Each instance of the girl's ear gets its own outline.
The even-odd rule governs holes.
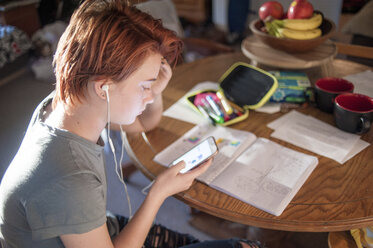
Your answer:
[[[105,100],[106,100],[106,93],[104,89],[105,87],[102,86],[107,85],[109,84],[108,80],[96,80],[92,82],[93,84],[94,90],[97,96],[102,99]]]

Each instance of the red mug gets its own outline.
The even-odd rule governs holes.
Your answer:
[[[334,110],[334,114],[336,126],[342,130],[349,132],[354,133],[360,134],[368,132],[372,124],[373,118],[373,98],[365,95],[359,94],[350,93],[346,94],[341,94],[335,98]]]
[[[340,94],[347,93],[352,93],[354,89],[354,85],[350,82],[341,78],[325,77],[327,78],[322,78],[318,80],[315,84],[315,100],[318,108],[325,112],[332,113],[334,108],[334,98]]]

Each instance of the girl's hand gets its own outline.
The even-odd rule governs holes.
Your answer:
[[[165,58],[162,58],[160,70],[157,78],[156,81],[153,82],[152,86],[152,90],[154,95],[158,95],[161,94],[166,87],[168,83],[171,78],[172,74],[172,70],[170,66],[167,62]]]
[[[208,161],[201,165],[195,168],[190,171],[183,174],[178,172],[185,167],[185,163],[182,161],[161,173],[156,179],[149,193],[153,193],[159,197],[163,200],[170,196],[189,189],[192,184],[194,179],[206,171],[212,163],[212,159],[209,159]]]

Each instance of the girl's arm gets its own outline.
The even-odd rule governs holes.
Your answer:
[[[141,248],[152,225],[154,219],[160,207],[166,198],[170,196],[186,190],[191,186],[195,178],[205,172],[211,164],[212,160],[211,159],[204,164],[184,174],[178,173],[185,166],[183,162],[178,163],[178,164],[166,170],[157,177],[146,198],[134,216],[115,239],[113,244],[110,239],[106,224],[103,225],[89,232],[81,234],[70,234],[61,236],[62,241],[67,248],[73,248],[77,247],[81,248],[116,247],[122,248],[126,247]]]

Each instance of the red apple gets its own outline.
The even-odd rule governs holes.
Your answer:
[[[269,1],[267,2],[266,2],[262,5],[261,6],[259,10],[259,16],[261,20],[265,20],[268,16],[272,16],[275,19],[281,19],[283,15],[283,8],[281,4],[279,2],[275,1]]]
[[[287,13],[287,18],[290,19],[306,19],[312,17],[314,10],[312,4],[306,0],[296,0],[291,3]]]

